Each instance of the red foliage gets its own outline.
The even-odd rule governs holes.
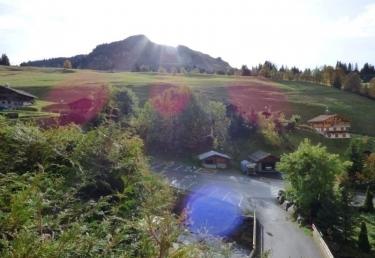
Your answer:
[[[191,92],[190,88],[186,87],[168,86],[162,85],[164,86],[154,86],[151,92],[151,97],[150,101],[155,110],[163,117],[170,117],[175,116],[181,113],[186,108],[190,101],[191,97]]]

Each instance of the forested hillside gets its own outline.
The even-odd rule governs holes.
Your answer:
[[[104,70],[129,71],[161,71],[178,72],[182,70],[186,71],[197,70],[198,72],[223,73],[227,73],[232,69],[231,66],[220,58],[214,58],[208,55],[191,49],[185,46],[172,47],[156,44],[143,35],[132,36],[120,41],[98,45],[92,52],[87,55],[79,55],[71,57],[67,57],[53,58],[45,60],[31,61],[22,63],[21,66],[56,67],[64,67],[64,61],[69,60],[73,68]]]

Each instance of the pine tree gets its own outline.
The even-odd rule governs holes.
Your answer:
[[[370,252],[371,248],[368,238],[367,231],[366,223],[364,222],[362,222],[361,225],[361,229],[359,234],[358,243],[359,248],[364,252]]]
[[[366,196],[363,208],[366,212],[372,212],[374,210],[373,199],[373,194],[371,192],[370,187],[368,187],[366,192]]]

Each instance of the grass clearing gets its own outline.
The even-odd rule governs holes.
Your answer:
[[[304,122],[317,115],[324,113],[327,107],[331,112],[339,113],[352,120],[352,130],[355,134],[375,136],[375,101],[364,97],[328,87],[306,82],[271,81],[260,78],[219,75],[187,74],[189,75],[149,73],[113,72],[104,72],[88,70],[67,70],[55,68],[9,67],[0,66],[0,84],[8,83],[13,87],[22,89],[36,95],[42,100],[56,87],[74,87],[82,85],[90,86],[103,85],[110,85],[116,87],[129,87],[136,93],[142,104],[148,99],[156,87],[165,86],[189,86],[195,91],[209,99],[240,105],[244,110],[257,109],[262,109],[266,106],[270,106],[273,111],[278,110],[282,111],[288,115],[299,114]],[[321,142],[336,152],[341,152],[346,143],[339,140],[327,140],[314,133],[299,132],[288,137],[293,146],[305,137],[311,138],[313,142]],[[258,146],[267,149],[267,146],[263,146],[255,140],[250,139],[249,148]]]

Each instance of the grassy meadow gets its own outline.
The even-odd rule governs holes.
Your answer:
[[[249,111],[253,108],[258,111],[268,107],[273,111],[282,111],[288,116],[294,114],[299,114],[304,122],[315,116],[324,113],[327,107],[331,112],[339,113],[352,120],[352,130],[354,134],[375,136],[375,101],[358,95],[323,86],[305,82],[281,81],[277,82],[255,77],[242,77],[219,75],[209,75],[195,74],[181,75],[150,73],[110,72],[102,72],[87,70],[69,70],[50,68],[14,67],[0,67],[0,84],[8,83],[10,86],[28,91],[43,100],[48,100],[48,95],[60,88],[71,87],[76,92],[82,87],[94,87],[104,85],[115,87],[129,87],[134,91],[142,103],[167,87],[180,86],[187,86],[202,95],[210,99],[235,104],[245,111]],[[287,137],[291,145],[296,145],[305,137],[311,138],[313,142],[322,142],[333,152],[342,153],[349,140],[327,140],[317,134],[301,131]],[[254,137],[246,143],[238,143],[250,146],[249,150],[260,148],[272,150],[272,148],[267,146]],[[288,145],[281,149],[273,151],[283,152],[288,150]]]

